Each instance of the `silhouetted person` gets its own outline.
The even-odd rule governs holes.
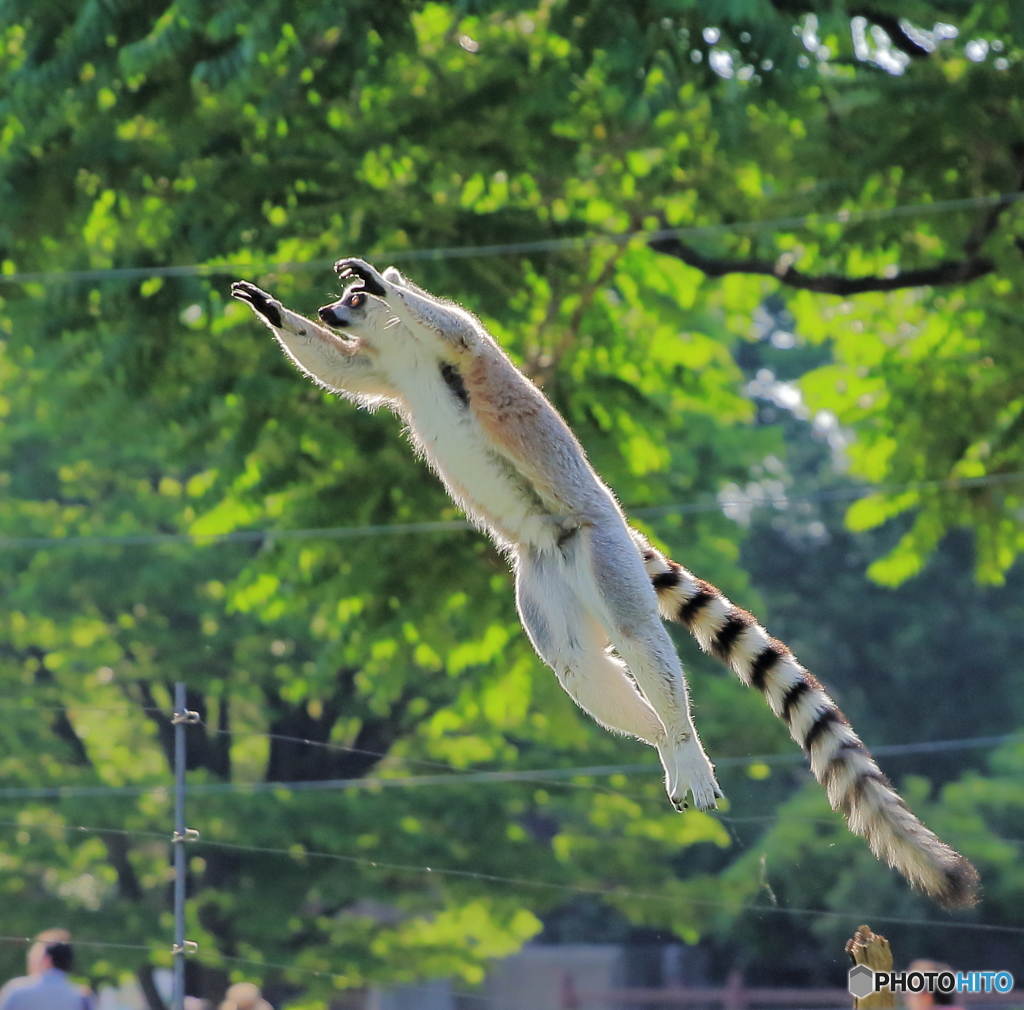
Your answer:
[[[934,1007],[952,1008],[952,1010],[963,1010],[958,1005],[958,994],[954,992],[946,993],[937,991],[933,993],[923,991],[919,993],[906,992],[902,997],[908,1010],[930,1010]],[[950,966],[946,964],[923,959],[919,959],[911,963],[908,967],[907,972],[952,972]]]
[[[67,975],[73,964],[73,950],[69,942],[56,941],[47,943],[39,956],[38,964],[41,971],[26,983],[13,988],[0,1005],[0,1010],[89,1010],[91,1001],[69,980]]]
[[[26,954],[27,970],[27,975],[14,978],[5,983],[0,989],[0,1008],[2,1008],[7,997],[16,989],[33,982],[43,972],[42,962],[47,944],[55,942],[69,943],[71,939],[69,931],[63,928],[52,928],[43,931],[38,935]]]

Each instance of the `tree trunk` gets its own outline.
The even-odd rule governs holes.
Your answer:
[[[153,967],[147,964],[142,966],[137,970],[136,975],[150,1010],[167,1010],[153,978]]]

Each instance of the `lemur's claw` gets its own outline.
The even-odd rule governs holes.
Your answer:
[[[239,281],[232,284],[231,289],[231,295],[238,300],[248,304],[258,314],[267,320],[272,325],[280,328],[282,324],[281,303],[255,285],[245,281]]]
[[[382,282],[382,278],[378,271],[362,259],[354,258],[346,258],[336,262],[334,266],[335,271],[339,278],[343,279],[353,277],[361,281],[365,290],[370,294],[380,297],[385,297],[386,289]]]

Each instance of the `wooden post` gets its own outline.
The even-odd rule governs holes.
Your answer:
[[[746,1010],[747,1002],[742,971],[734,968],[728,975],[723,995],[723,1010]]]
[[[574,985],[574,979],[571,973],[567,972],[563,974],[560,990],[559,1006],[561,1010],[579,1010],[581,1002]]]
[[[856,965],[865,965],[875,971],[891,972],[893,964],[893,958],[888,941],[882,936],[873,933],[869,926],[862,924],[844,948]],[[878,992],[870,994],[864,998],[853,998],[853,1006],[858,1010],[881,1010],[895,1007],[895,997],[888,987]]]

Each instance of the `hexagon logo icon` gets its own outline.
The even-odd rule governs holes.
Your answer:
[[[866,965],[858,965],[849,970],[848,981],[848,992],[858,999],[863,999],[874,992],[874,971]]]

